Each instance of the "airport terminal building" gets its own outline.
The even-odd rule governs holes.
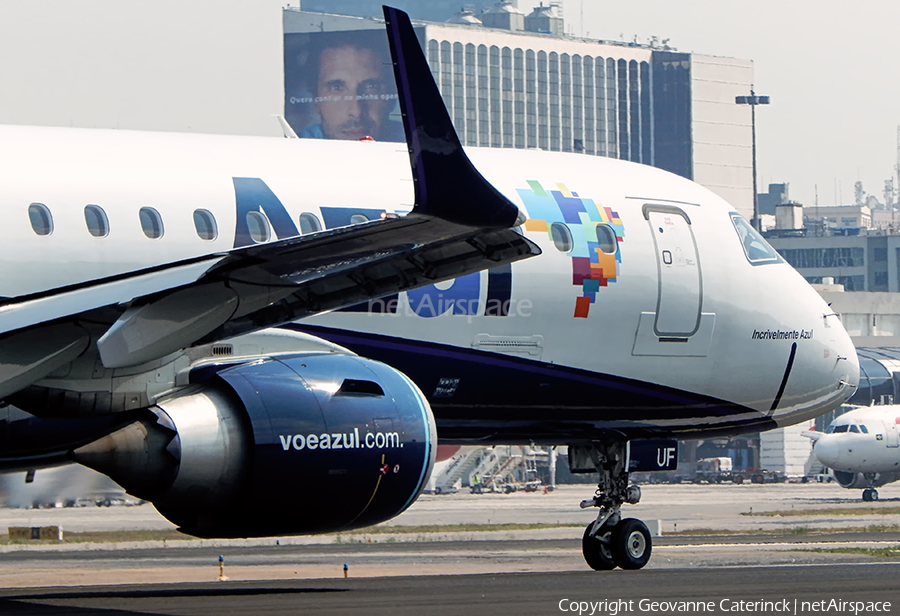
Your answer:
[[[457,23],[419,21],[414,23],[446,105],[463,144],[480,147],[538,149],[613,157],[656,166],[700,183],[723,197],[747,218],[752,218],[752,162],[750,109],[735,104],[735,96],[749,93],[754,78],[751,61],[674,51],[666,46],[593,40],[563,35],[563,22],[551,7],[540,7],[526,16],[510,2],[501,2],[481,13],[464,12],[451,20]],[[344,32],[383,37],[383,24],[378,18],[335,14],[287,7],[284,11],[285,58],[285,116],[299,135],[316,118],[309,101],[314,96],[302,77],[306,47]],[[324,3],[306,2],[302,5],[319,7]]]

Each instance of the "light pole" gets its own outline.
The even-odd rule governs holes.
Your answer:
[[[768,105],[770,102],[770,96],[757,96],[751,87],[750,96],[737,96],[735,99],[736,104],[747,104],[751,106],[752,155],[753,201],[753,219],[752,223],[757,232],[761,232],[761,227],[758,208],[757,185],[756,141],[755,128],[755,107],[758,105]]]

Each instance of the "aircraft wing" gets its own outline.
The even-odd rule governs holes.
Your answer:
[[[512,228],[522,222],[518,208],[482,177],[464,153],[406,14],[391,12],[388,31],[415,186],[415,206],[410,214],[246,247],[33,294],[0,300],[0,397],[25,386],[84,351],[89,342],[79,325],[86,323],[104,332],[96,343],[105,368],[140,365],[201,341],[212,341],[464,275],[539,254],[540,249]]]

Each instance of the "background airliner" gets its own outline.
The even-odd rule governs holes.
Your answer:
[[[814,455],[825,466],[832,469],[836,480],[843,488],[863,488],[862,497],[863,501],[873,501],[878,499],[877,487],[900,479],[900,436],[897,431],[900,420],[900,406],[893,405],[856,408],[839,416],[828,426],[825,432],[810,431],[803,433],[814,440]]]
[[[185,532],[205,537],[327,532],[373,524],[402,513],[420,493],[432,466],[436,442],[568,444],[573,470],[599,473],[598,491],[581,506],[599,508],[582,541],[585,558],[594,569],[641,568],[651,558],[651,536],[642,521],[621,517],[621,505],[640,500],[628,471],[672,468],[672,439],[765,430],[816,416],[846,401],[857,385],[859,366],[851,340],[824,302],[727,203],[701,187],[663,171],[622,161],[559,153],[462,149],[406,15],[385,9],[407,140],[405,151],[392,144],[181,135],[21,127],[0,127],[0,218],[7,236],[0,250],[6,265],[0,280],[0,395],[10,404],[0,442],[5,469],[34,468],[71,459],[106,473],[131,493],[149,500]]]

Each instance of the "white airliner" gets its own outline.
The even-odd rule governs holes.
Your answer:
[[[0,396],[9,404],[0,438],[3,469],[38,468],[71,459],[104,472],[192,535],[241,536],[327,532],[377,523],[401,513],[421,492],[433,462],[436,439],[453,444],[529,443],[568,444],[573,471],[600,472],[599,489],[581,505],[600,508],[584,535],[583,554],[593,569],[642,568],[651,556],[651,536],[642,522],[620,516],[621,505],[641,498],[628,471],[671,469],[675,439],[766,430],[810,418],[837,407],[854,392],[860,370],[851,339],[824,302],[725,201],[687,179],[637,164],[585,155],[461,148],[407,17],[385,10],[408,144],[159,134],[8,126],[0,129],[0,218],[3,230],[0,317]]]
[[[897,431],[900,420],[900,405],[883,405],[854,409],[835,418],[825,432],[809,431],[803,433],[814,440],[814,455],[825,466],[833,470],[835,478],[843,488],[863,488],[862,497],[863,501],[873,501],[878,499],[877,487],[900,479],[900,436]]]

